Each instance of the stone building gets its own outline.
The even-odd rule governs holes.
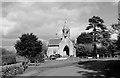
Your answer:
[[[70,38],[70,30],[68,26],[64,25],[62,31],[62,37],[60,38],[53,38],[49,40],[48,47],[47,56],[49,57],[51,55],[59,54],[63,56],[72,56],[76,57],[76,51],[73,45],[73,43]]]

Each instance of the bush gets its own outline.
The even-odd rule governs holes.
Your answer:
[[[18,74],[22,74],[28,66],[27,67],[27,63],[23,62],[24,63],[19,63],[10,65],[6,65],[2,67],[2,78],[5,78],[7,76],[14,76]]]
[[[2,65],[15,64],[16,62],[16,56],[14,55],[8,54],[10,55],[2,55]]]
[[[93,48],[91,44],[80,44],[76,45],[76,56],[78,57],[83,56],[87,56],[87,55],[92,53]]]
[[[8,51],[8,50],[4,48],[0,48],[0,54],[1,52],[0,59],[1,57],[0,61],[0,65],[4,65],[17,63],[16,62],[16,57],[14,52]]]
[[[37,57],[32,58],[34,57],[30,57],[29,59],[31,63],[39,63],[44,62],[44,57],[43,53],[40,53],[35,56]]]
[[[102,57],[106,54],[108,54],[108,49],[104,47],[100,47],[102,48],[98,48],[97,51],[100,56],[101,57]]]
[[[77,57],[81,56],[81,53],[85,53],[85,47],[81,45],[77,45],[76,50],[76,55]]]

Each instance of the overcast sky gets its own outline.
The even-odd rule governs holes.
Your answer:
[[[50,38],[54,38],[56,33],[59,33],[59,36],[61,36],[61,30],[64,24],[65,18],[67,18],[67,25],[69,26],[71,33],[71,38],[74,39],[82,32],[84,32],[86,27],[88,24],[88,19],[92,17],[94,15],[100,16],[105,21],[105,25],[109,26],[108,27],[113,23],[117,23],[118,13],[118,4],[115,2],[27,2],[29,1],[21,2],[12,2],[8,0],[10,2],[2,2],[2,13],[1,11],[2,15],[0,16],[0,20],[2,20],[2,22],[0,26],[2,26],[2,30],[0,28],[0,31],[2,31],[2,40],[2,46],[6,46],[9,50],[14,45],[19,36],[20,36],[24,33],[31,33],[31,32],[38,36],[38,38],[44,40],[48,41]],[[51,0],[53,1],[55,0]],[[91,0],[87,0],[89,1]]]

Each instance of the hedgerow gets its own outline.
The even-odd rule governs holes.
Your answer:
[[[2,78],[5,78],[7,76],[14,76],[18,74],[22,74],[28,66],[27,67],[27,62],[23,62],[15,64],[14,64],[2,66]]]

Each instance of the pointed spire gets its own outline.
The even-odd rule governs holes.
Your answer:
[[[68,26],[66,25],[67,23],[67,18],[65,18],[65,20],[64,24],[63,29],[68,29]]]
[[[65,20],[64,25],[62,30],[63,34],[63,37],[67,38],[65,37],[70,37],[70,30],[68,26],[66,25],[67,21],[67,18],[65,18]]]

